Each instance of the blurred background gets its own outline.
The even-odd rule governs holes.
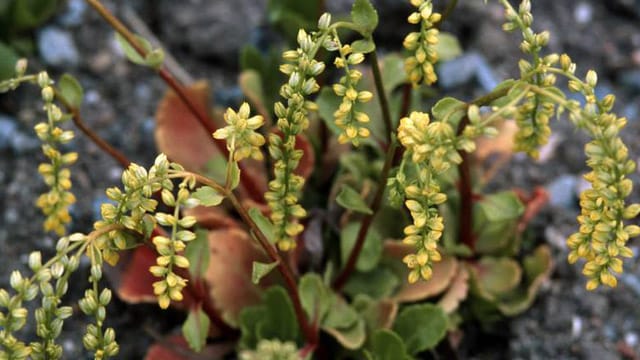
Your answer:
[[[586,186],[580,176],[587,171],[582,150],[585,139],[563,118],[553,124],[556,134],[538,162],[516,155],[496,180],[495,186],[510,184],[525,188],[542,185],[551,193],[551,202],[533,224],[553,249],[557,267],[531,310],[491,332],[491,344],[481,343],[470,334],[463,340],[469,359],[637,359],[640,355],[640,271],[637,257],[628,262],[618,289],[586,292],[578,266],[567,266],[564,239],[575,230],[575,218],[578,214],[577,195]],[[55,78],[67,71],[79,79],[85,90],[82,113],[88,125],[135,162],[148,165],[155,156],[154,133],[154,108],[167,87],[152,71],[127,62],[115,40],[113,30],[82,0],[0,0],[0,79],[12,76],[14,61],[23,56],[29,59],[29,73],[45,69]],[[242,49],[247,43],[264,53],[285,46],[282,31],[294,21],[269,8],[266,0],[134,0],[103,2],[139,34],[148,31],[157,38],[157,43],[177,60],[174,69],[182,80],[206,79],[211,85],[215,105],[236,106],[244,100],[237,80]],[[615,111],[630,122],[623,136],[636,160],[640,155],[640,0],[533,0],[534,29],[551,31],[550,52],[567,52],[578,65],[578,75],[595,68],[599,75],[598,95],[616,94]],[[39,212],[33,202],[46,187],[35,170],[43,158],[33,125],[42,119],[38,89],[26,86],[13,93],[0,95],[0,284],[6,285],[12,268],[25,268],[28,252],[36,248],[52,254],[56,238],[42,232]],[[461,56],[438,66],[440,82],[433,90],[436,98],[448,94],[467,100],[491,90],[499,82],[517,75],[520,35],[502,32],[502,8],[496,1],[462,0],[441,29],[457,36],[463,51]],[[105,188],[119,183],[121,167],[78,132],[69,149],[80,152],[80,161],[72,168],[74,191],[79,201],[72,207],[73,231],[86,231],[98,215]],[[165,332],[173,323],[171,313],[167,320],[152,316],[155,306],[133,306],[115,302],[109,310],[111,326],[116,326],[123,359],[141,358],[154,333]],[[407,1],[373,0],[380,14],[380,26],[375,35],[381,53],[401,51],[402,38],[410,30],[405,20],[410,8]],[[84,357],[80,340],[84,325],[82,318],[66,324],[62,339],[68,359]],[[327,0],[323,6],[335,15],[349,13],[350,0]],[[82,285],[70,289],[69,299],[77,299],[83,292]],[[78,274],[79,284],[84,282],[83,274]],[[630,244],[637,254],[638,243]],[[444,2],[436,1],[436,8],[441,8]],[[637,172],[633,182],[640,184]],[[635,189],[634,201],[640,197]]]

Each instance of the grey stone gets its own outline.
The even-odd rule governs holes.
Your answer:
[[[452,60],[444,62],[437,67],[438,85],[445,89],[451,89],[465,84],[473,80],[477,80],[482,89],[486,91],[490,91],[499,83],[491,68],[483,56],[474,52],[470,52]]]
[[[38,34],[37,44],[40,55],[43,61],[50,66],[74,66],[78,64],[79,60],[79,54],[73,39],[70,33],[54,26],[50,26],[42,29]]]
[[[87,3],[83,0],[69,0],[66,4],[65,10],[57,19],[60,24],[66,26],[78,26],[83,22],[85,13],[87,8]]]
[[[580,2],[574,9],[574,13],[573,13],[575,21],[579,24],[586,24],[592,21],[593,15],[593,10],[592,6],[588,3],[584,2]]]
[[[200,57],[213,57],[230,62],[236,62],[238,52],[242,45],[248,42],[252,29],[259,24],[263,17],[266,2],[251,0],[221,1],[207,1],[191,0],[178,2],[165,0],[159,3],[160,10],[162,31],[168,42],[177,46],[187,46],[194,55]]]
[[[16,132],[11,139],[11,147],[13,151],[17,154],[22,154],[30,152],[35,150],[40,147],[41,143],[38,139],[34,137],[21,132]]]
[[[549,193],[549,205],[569,209],[575,208],[577,199],[575,195],[575,188],[578,180],[572,175],[562,175],[554,180],[545,187]]]
[[[618,76],[617,79],[619,82],[630,90],[636,93],[640,93],[640,70],[636,69],[632,70],[622,71]]]
[[[11,117],[4,115],[0,114],[0,151],[8,149],[11,147],[11,140],[14,136],[17,131],[17,123],[15,119]]]

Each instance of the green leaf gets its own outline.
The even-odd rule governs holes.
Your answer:
[[[123,37],[118,33],[116,33],[116,38],[122,49],[126,57],[132,62],[139,65],[148,66],[157,69],[161,66],[164,59],[164,52],[160,49],[153,49],[149,41],[137,35],[134,35],[138,43],[144,50],[146,54],[144,59],[132,45]]]
[[[405,342],[408,353],[414,355],[425,350],[432,349],[443,339],[446,334],[448,320],[444,311],[438,306],[431,304],[419,304],[406,307],[398,316],[394,325],[393,329]]]
[[[252,274],[252,281],[254,284],[258,284],[262,278],[270,273],[274,269],[278,266],[279,262],[277,261],[270,263],[264,263],[256,261],[253,261]]]
[[[268,111],[266,105],[267,104],[264,93],[261,75],[257,70],[245,70],[240,74],[238,82],[243,93],[247,98],[253,107],[257,109],[261,114],[268,115]]]
[[[381,73],[383,81],[383,86],[388,97],[394,89],[400,85],[406,82],[407,78],[404,69],[404,58],[396,53],[392,53],[385,56],[382,61],[382,66]]]
[[[382,243],[382,238],[375,227],[371,227],[366,235],[362,250],[356,262],[356,269],[364,272],[372,270],[378,265],[381,257],[383,248]],[[360,222],[351,222],[344,227],[341,232],[340,239],[341,253],[342,263],[345,264],[355,244],[356,240],[361,224]]]
[[[261,339],[271,339],[276,338],[285,341],[296,341],[299,334],[299,329],[292,303],[286,291],[282,287],[276,286],[266,291],[264,295],[264,305],[267,310],[262,322],[257,326],[258,336]]]
[[[358,294],[352,301],[352,306],[362,317],[365,321],[369,333],[378,329],[385,328],[390,328],[394,322],[398,311],[398,303],[393,300],[389,299],[375,300],[364,294]]]
[[[476,251],[481,254],[502,255],[513,254],[514,245],[518,239],[518,226],[519,220],[524,211],[524,205],[513,191],[506,191],[486,196],[481,200],[475,203],[473,208],[474,230],[478,238],[476,244]]]
[[[156,223],[155,219],[153,215],[146,213],[142,218],[143,234],[145,238],[149,238],[151,235],[156,225]]]
[[[61,96],[67,104],[76,109],[80,107],[82,102],[84,93],[82,87],[76,78],[69,74],[65,74],[60,77],[57,85]]]
[[[341,102],[341,98],[336,95],[330,87],[323,87],[320,92],[316,100],[316,103],[318,107],[318,112],[321,118],[334,135],[342,134],[340,128],[335,124],[333,115],[335,111],[339,106]]]
[[[455,58],[462,54],[462,48],[458,41],[457,37],[451,33],[445,32],[440,32],[438,35],[438,42],[435,47],[436,51],[438,55],[438,61],[447,61]]]
[[[16,1],[13,1],[11,20],[12,22],[11,27],[14,32],[31,28],[33,28],[41,24],[55,13],[58,1],[48,0],[20,0]]]
[[[164,52],[161,48],[157,48],[152,50],[148,52],[145,58],[145,65],[157,70],[161,67],[164,61],[165,56]]]
[[[336,196],[336,202],[344,208],[357,212],[367,214],[372,214],[373,212],[362,198],[358,192],[346,184],[342,186],[340,193]]]
[[[368,53],[373,52],[376,48],[375,44],[372,39],[361,39],[353,42],[351,44],[352,51],[355,53]]]
[[[228,173],[229,179],[228,177],[227,182],[230,186],[230,190],[237,188],[240,182],[240,169],[237,163],[236,161],[228,163]]]
[[[353,297],[359,294],[365,294],[377,299],[390,296],[400,283],[398,276],[392,271],[386,267],[383,266],[379,266],[368,272],[359,272],[357,271],[352,274],[344,288],[345,295],[346,294]]]
[[[378,24],[378,16],[377,12],[369,0],[355,0],[351,12],[352,21],[361,28],[360,33],[365,37],[370,37],[373,32]]]
[[[411,357],[407,354],[406,347],[400,336],[392,331],[387,329],[379,329],[372,335],[371,345],[372,351],[376,360],[386,360],[411,359]]]
[[[298,289],[302,306],[306,312],[310,319],[317,319],[322,320],[325,316],[331,305],[333,299],[331,291],[324,283],[320,275],[315,273],[307,273],[299,281]]]
[[[205,345],[209,330],[210,321],[206,313],[202,310],[200,306],[195,307],[190,310],[187,318],[182,327],[182,331],[183,335],[190,347],[192,349],[197,352],[201,351]]]
[[[198,200],[201,205],[209,207],[219,205],[223,201],[224,197],[217,191],[211,187],[207,186],[200,186],[196,191],[191,194],[191,197]]]
[[[318,10],[320,9],[319,0],[307,0],[303,1],[297,0],[270,0],[267,4],[267,18],[270,23],[281,30],[282,34],[288,38],[290,42],[295,42],[296,36],[298,29],[309,29],[315,27],[319,15]]]
[[[262,304],[255,306],[250,306],[243,309],[240,314],[240,322],[241,336],[239,344],[241,348],[248,349],[254,349],[260,339],[278,339],[282,341],[297,341],[299,330],[293,306],[286,291],[281,286],[275,286],[268,289],[264,294]]]
[[[481,291],[488,293],[486,297],[489,300],[495,297],[498,298],[512,290],[520,284],[522,277],[522,270],[519,264],[514,259],[507,257],[496,258],[492,257],[484,257],[472,268],[478,280],[478,285]]]
[[[210,253],[208,235],[208,230],[199,229],[195,231],[196,238],[188,243],[185,250],[185,256],[189,261],[189,274],[195,279],[203,278],[209,266],[210,257]]]
[[[446,122],[455,125],[459,122],[461,118],[465,116],[466,103],[452,97],[444,97],[434,105],[432,109],[432,114],[435,120]]]
[[[331,297],[330,308],[322,322],[322,328],[348,328],[354,325],[360,318],[360,316],[357,311],[350,306],[343,298],[332,292]]]
[[[15,65],[19,58],[19,57],[13,49],[1,41],[0,42],[0,81],[5,80],[11,78],[15,76]]]
[[[261,73],[264,68],[263,58],[259,50],[255,47],[251,45],[246,45],[241,49],[240,56],[240,67],[243,71],[248,70],[253,70]]]
[[[337,340],[344,348],[351,350],[355,350],[360,348],[364,344],[366,337],[366,330],[364,320],[358,319],[353,325],[347,328],[329,328],[323,327],[324,332],[325,331]]]
[[[273,244],[275,240],[274,231],[274,226],[272,222],[268,218],[264,216],[258,208],[253,207],[248,210],[248,213],[251,218],[256,224],[265,237]]]

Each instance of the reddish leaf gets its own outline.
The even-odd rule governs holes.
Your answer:
[[[149,268],[156,264],[157,252],[148,246],[141,246],[131,250],[122,257],[118,267],[111,277],[111,280],[115,282],[115,286],[117,294],[123,301],[134,304],[139,303],[155,303],[157,299],[153,292],[153,283],[160,280],[149,272]],[[172,306],[180,308],[186,308],[195,301],[192,295],[186,288],[183,292],[184,298],[180,303],[172,302]]]
[[[218,149],[212,140],[212,136],[198,121],[188,108],[174,92],[169,89],[157,108],[155,138],[159,151],[165,153],[171,160],[181,164],[187,169],[193,171],[200,171],[204,169],[207,162],[215,155],[220,153]],[[185,89],[187,93],[201,109],[205,113],[209,113],[209,105],[210,89],[206,82],[200,81]]]
[[[518,231],[523,232],[528,224],[541,210],[548,201],[549,199],[549,195],[547,191],[542,187],[538,186],[534,190],[530,195],[531,196],[526,196],[522,190],[518,189],[514,189],[514,190],[520,199],[525,205],[525,209],[524,213],[520,219],[518,225]]]
[[[479,163],[484,163],[488,165],[483,176],[483,181],[486,182],[493,178],[499,169],[506,164],[514,153],[514,138],[518,128],[514,120],[506,120],[497,125],[498,135],[492,138],[482,137],[476,141],[477,150],[473,154]],[[495,158],[489,165],[489,158],[495,156]]]
[[[184,209],[183,214],[186,216],[193,216],[197,219],[197,224],[202,227],[209,230],[213,230],[232,227],[240,227],[239,223],[226,212],[226,210],[220,207],[210,207],[198,206],[190,209]]]
[[[210,295],[214,305],[220,312],[224,320],[233,326],[237,324],[239,312],[245,307],[259,303],[263,287],[268,287],[271,283],[268,277],[264,279],[259,286],[252,283],[251,278],[253,261],[270,262],[262,250],[257,247],[254,240],[243,230],[236,228],[229,228],[209,232],[209,238],[211,255],[209,268],[205,276],[205,281],[209,284]]]
[[[131,303],[151,303],[157,301],[153,291],[152,283],[158,280],[149,272],[149,268],[156,264],[157,253],[149,247],[145,246],[141,246],[131,250],[129,255],[121,258],[122,269],[119,273],[119,286],[116,286],[118,295],[123,301]]]
[[[469,287],[469,274],[465,266],[459,266],[457,273],[451,282],[451,285],[447,291],[443,296],[438,303],[446,313],[451,314],[458,308],[461,302],[467,298]]]
[[[152,345],[148,350],[144,360],[191,360],[220,359],[232,352],[235,346],[233,343],[226,342],[209,345],[204,348],[201,352],[197,354],[190,350],[185,339],[180,335],[172,335]]]
[[[447,289],[451,284],[453,278],[457,271],[458,263],[455,258],[443,256],[442,260],[433,264],[433,273],[432,278],[427,281],[419,281],[413,284],[409,284],[406,280],[393,299],[401,303],[406,302],[414,302],[438,295]],[[394,240],[387,240],[384,244],[384,255],[400,260],[405,256],[415,251],[414,246],[404,244]]]

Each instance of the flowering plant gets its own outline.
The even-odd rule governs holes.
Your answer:
[[[512,147],[535,158],[550,136],[549,119],[566,112],[572,123],[593,138],[584,148],[592,171],[585,176],[592,186],[581,194],[579,230],[567,240],[570,263],[583,259],[587,289],[616,285],[616,274],[622,271],[622,258],[632,256],[626,241],[640,234],[640,227],[624,223],[640,214],[640,205],[624,203],[633,186],[627,176],[636,168],[618,134],[627,121],[611,113],[614,96],[596,97],[597,74],[590,69],[582,79],[568,54],[543,53],[551,35],[533,30],[529,0],[522,0],[517,10],[506,0],[499,0],[505,11],[504,31],[521,31],[521,49],[528,59],[519,61],[520,76],[503,82],[484,96],[468,101],[445,96],[429,108],[418,89],[438,83],[435,66],[442,54],[456,55],[441,45],[439,26],[456,5],[452,0],[441,15],[429,0],[412,0],[407,21],[417,28],[404,39],[405,59],[394,53],[379,60],[374,35],[379,16],[369,0],[355,0],[349,20],[334,21],[329,13],[321,14],[314,29],[300,29],[295,36],[295,49],[284,51],[279,71],[287,77],[271,110],[265,94],[271,85],[263,72],[268,60],[257,54],[239,77],[248,101],[223,113],[223,123],[210,114],[206,84],[181,85],[163,64],[164,53],[133,34],[97,0],[87,0],[117,31],[125,53],[131,61],[155,69],[171,88],[158,106],[156,140],[160,153],[149,168],[133,164],[84,125],[81,118],[82,86],[67,74],[54,83],[45,72],[29,75],[24,60],[17,63],[15,77],[0,83],[0,91],[9,91],[26,82],[40,86],[47,120],[34,126],[48,161],[37,168],[50,188],[37,202],[47,217],[43,227],[60,235],[56,255],[44,262],[39,251],[29,255],[30,277],[15,271],[9,280],[13,293],[0,289],[0,354],[7,358],[61,358],[63,348],[55,341],[73,308],[62,305],[70,275],[78,269],[82,256],[90,259],[90,284],[78,308],[93,319],[82,341],[96,359],[115,357],[119,350],[114,329],[104,326],[112,290],[101,288],[104,268],[120,264],[121,280],[113,286],[120,297],[131,302],[157,302],[160,308],[176,307],[189,313],[176,340],[180,351],[159,347],[150,348],[147,358],[180,357],[189,352],[209,352],[231,344],[242,359],[298,359],[335,350],[340,356],[375,359],[410,359],[436,347],[452,329],[471,316],[487,322],[499,316],[513,316],[528,308],[551,269],[550,250],[544,245],[523,247],[525,227],[547,199],[544,190],[485,193],[486,179],[474,165],[484,160],[477,149],[488,146],[483,138],[500,136],[506,122],[516,127]],[[123,166],[122,186],[106,189],[110,202],[101,205],[101,217],[90,232],[67,234],[68,206],[74,202],[69,169],[79,154],[62,152],[60,145],[72,140],[74,133],[59,126],[69,119]],[[30,315],[24,303],[41,298],[41,306],[35,310],[37,340],[27,343],[16,336]],[[568,98],[557,85],[558,78],[567,80],[569,90],[583,95],[585,104]],[[329,71],[338,81],[323,87]],[[291,4],[291,13],[301,9]]]

